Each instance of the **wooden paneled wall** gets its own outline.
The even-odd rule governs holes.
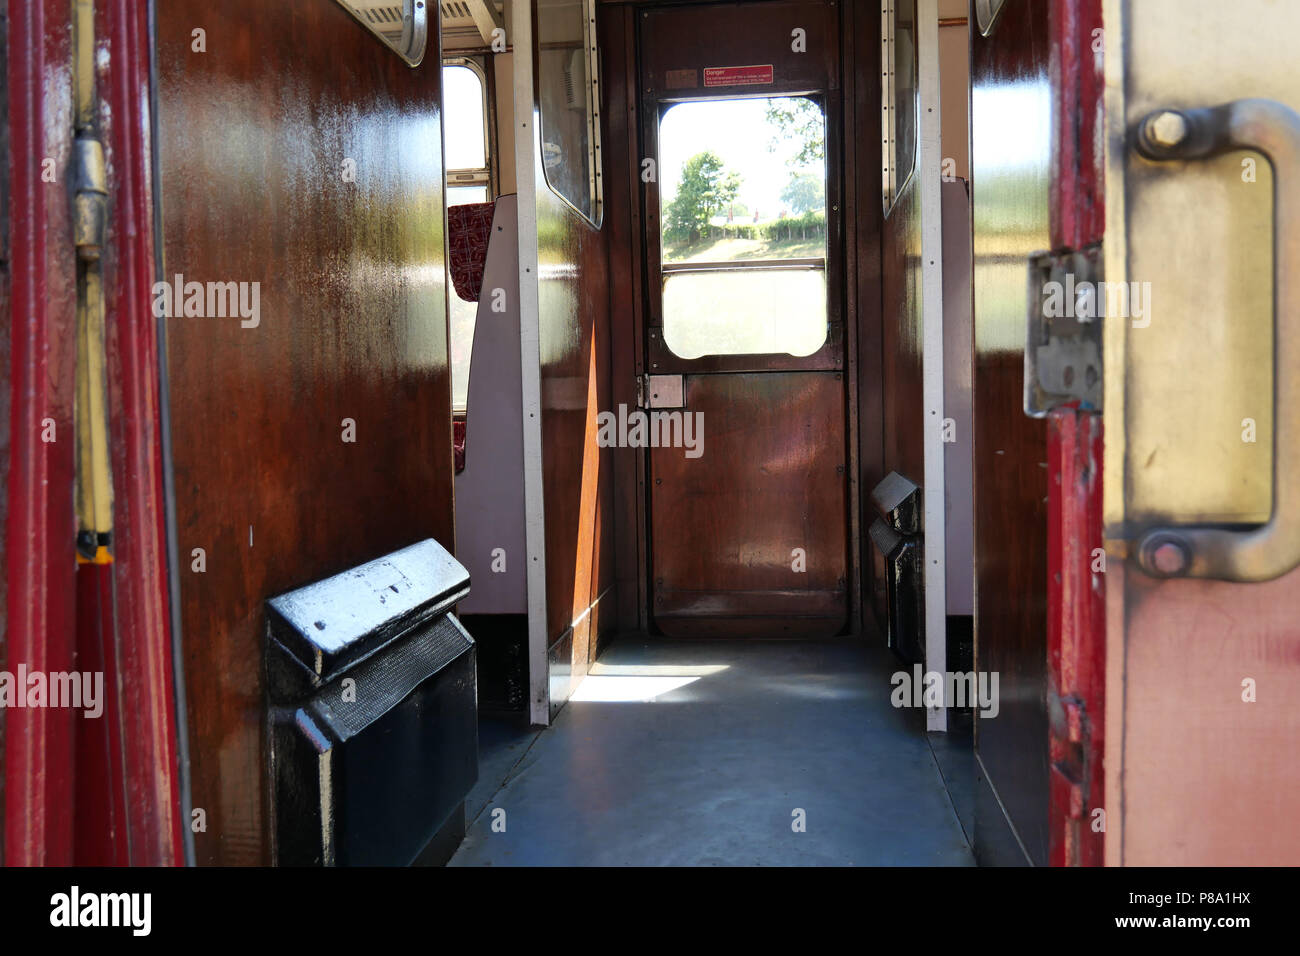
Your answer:
[[[602,0],[597,12],[602,70],[602,104],[605,110],[607,134],[601,146],[605,155],[605,227],[609,251],[611,403],[635,406],[637,399],[636,380],[639,370],[639,333],[637,315],[643,293],[643,229],[638,184],[641,166],[638,138],[640,100],[636,70],[636,23],[638,11],[631,6]],[[621,630],[635,630],[645,625],[645,529],[638,509],[645,468],[641,452],[632,449],[614,458],[615,488],[610,519],[615,549],[611,554],[616,576],[616,627]]]
[[[539,331],[545,533],[547,632],[553,709],[564,700],[595,657],[599,636],[614,625],[614,600],[601,600],[614,581],[613,540],[614,449],[597,447],[597,414],[611,408],[610,342],[609,227],[596,228],[551,191],[546,181],[541,156],[535,149],[537,197]],[[538,70],[558,68],[561,57],[541,57]],[[540,83],[557,82],[555,77],[541,76]]]
[[[897,471],[920,485],[924,480],[922,370],[921,210],[918,170],[898,197],[883,225],[881,242],[883,354],[887,357],[882,372],[884,428],[883,433],[883,472]]]
[[[921,233],[922,226],[918,143],[917,167],[902,186],[880,224],[879,247],[880,354],[877,389],[881,420],[879,472],[863,482],[866,527],[875,519],[869,496],[877,482],[891,472],[898,472],[921,487],[925,483],[923,372]],[[859,164],[864,176],[863,191],[874,197],[876,210],[883,210],[879,123],[874,137],[859,135]],[[874,48],[865,47],[864,57],[872,63],[873,75],[879,75],[879,41]],[[870,589],[878,619],[884,619],[883,593],[877,587]],[[877,120],[882,115],[879,87],[870,101]],[[864,538],[865,547],[874,547],[869,537]],[[879,18],[877,14],[875,37],[879,36]],[[863,390],[866,395],[867,384],[864,377]]]
[[[240,318],[175,317],[165,323],[193,807],[204,810],[206,829],[193,835],[200,864],[268,863],[262,659],[265,599],[430,536],[453,546],[452,456],[446,308],[439,54],[436,30],[422,65],[412,69],[336,4],[322,0],[226,0],[218,10],[200,0],[171,0],[157,9],[158,141],[164,275],[187,280],[260,283],[259,323],[247,328]],[[348,420],[355,426],[355,442],[344,441]]]
[[[876,607],[877,586],[872,579],[874,545],[866,532],[873,519],[869,504],[871,490],[888,473],[886,450],[886,368],[885,335],[883,239],[881,212],[881,182],[880,15],[874,5],[849,4],[843,7],[841,30],[844,98],[844,157],[846,242],[846,318],[857,326],[856,368],[855,373],[858,433],[858,493],[855,505],[860,509],[861,587],[864,624],[869,630],[886,615],[882,599]],[[919,390],[919,343],[916,376]]]
[[[1048,756],[1047,669],[1047,426],[1023,413],[1023,361],[1027,256],[1050,247],[1048,204],[1052,129],[1048,72],[1048,5],[1028,0],[1009,0],[989,38],[972,29],[972,185],[973,215],[976,630],[976,666],[979,671],[1000,673],[1001,709],[996,719],[977,721],[976,853],[986,863],[1043,863],[1047,860]]]

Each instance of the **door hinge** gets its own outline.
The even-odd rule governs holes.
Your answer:
[[[1106,313],[1108,293],[1103,280],[1102,246],[1098,243],[1079,250],[1037,253],[1029,258],[1026,339],[1024,358],[1024,411],[1029,417],[1045,417],[1052,409],[1074,403],[1084,410],[1099,411],[1103,408],[1103,319]]]
[[[75,112],[72,156],[74,185],[72,226],[77,269],[75,434],[76,474],[75,496],[77,520],[76,550],[78,563],[106,564],[112,562],[112,483],[109,432],[105,308],[101,263],[107,234],[108,192],[104,150],[97,134],[97,105],[94,70],[94,0],[76,0],[74,10],[74,72]]]
[[[79,131],[73,142],[74,180],[75,185],[73,226],[74,240],[79,259],[96,261],[100,258],[107,231],[107,178],[102,145],[92,131]]]

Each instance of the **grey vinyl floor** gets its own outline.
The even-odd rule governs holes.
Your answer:
[[[481,732],[480,782],[467,802],[468,833],[451,866],[571,865],[745,865],[974,865],[974,859],[958,812],[969,798],[961,739],[927,740],[922,710],[892,707],[890,675],[901,667],[887,650],[856,641],[676,641],[623,636],[608,648],[550,727],[542,731],[486,721]]]

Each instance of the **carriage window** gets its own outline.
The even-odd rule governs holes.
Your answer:
[[[422,62],[426,48],[429,26],[428,0],[338,0],[355,18],[395,52],[410,66],[417,66]]]
[[[602,192],[600,158],[599,77],[596,45],[594,0],[539,0],[537,7],[539,105],[543,168],[548,188],[599,229],[602,217]]]
[[[690,102],[673,105],[661,116],[659,135],[661,269],[664,343],[678,356],[690,359],[708,355],[785,353],[806,357],[821,348],[827,337],[825,116],[821,104],[808,97],[773,97]]]
[[[481,64],[475,59],[458,57],[445,60],[443,70],[443,96],[446,174],[446,202],[448,206],[486,202],[490,199],[490,162],[491,154],[485,74]],[[449,337],[453,408],[460,412],[466,409],[472,346],[477,314],[477,302],[463,300],[453,288],[449,288]]]
[[[883,211],[886,218],[909,181],[916,166],[919,116],[917,103],[918,93],[918,69],[916,57],[916,0],[882,0],[882,109]]]
[[[446,60],[443,70],[443,98],[445,142],[444,147],[450,206],[462,202],[487,201],[486,188],[490,179],[490,153],[486,83],[483,67],[476,61],[465,57]],[[453,194],[449,191],[464,187],[479,187],[481,192]],[[481,194],[479,199],[461,198]]]

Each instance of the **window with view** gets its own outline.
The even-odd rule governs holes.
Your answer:
[[[679,103],[663,113],[659,128],[661,253],[664,343],[679,357],[690,359],[711,355],[781,353],[808,356],[821,349],[827,337],[825,117],[821,104],[809,97],[772,97]]]
[[[443,93],[446,175],[447,206],[486,202],[490,199],[490,143],[485,75],[478,61],[462,58],[446,61],[443,70]],[[453,408],[463,411],[466,407],[471,354],[478,302],[464,300],[450,287],[449,292],[449,336]]]

